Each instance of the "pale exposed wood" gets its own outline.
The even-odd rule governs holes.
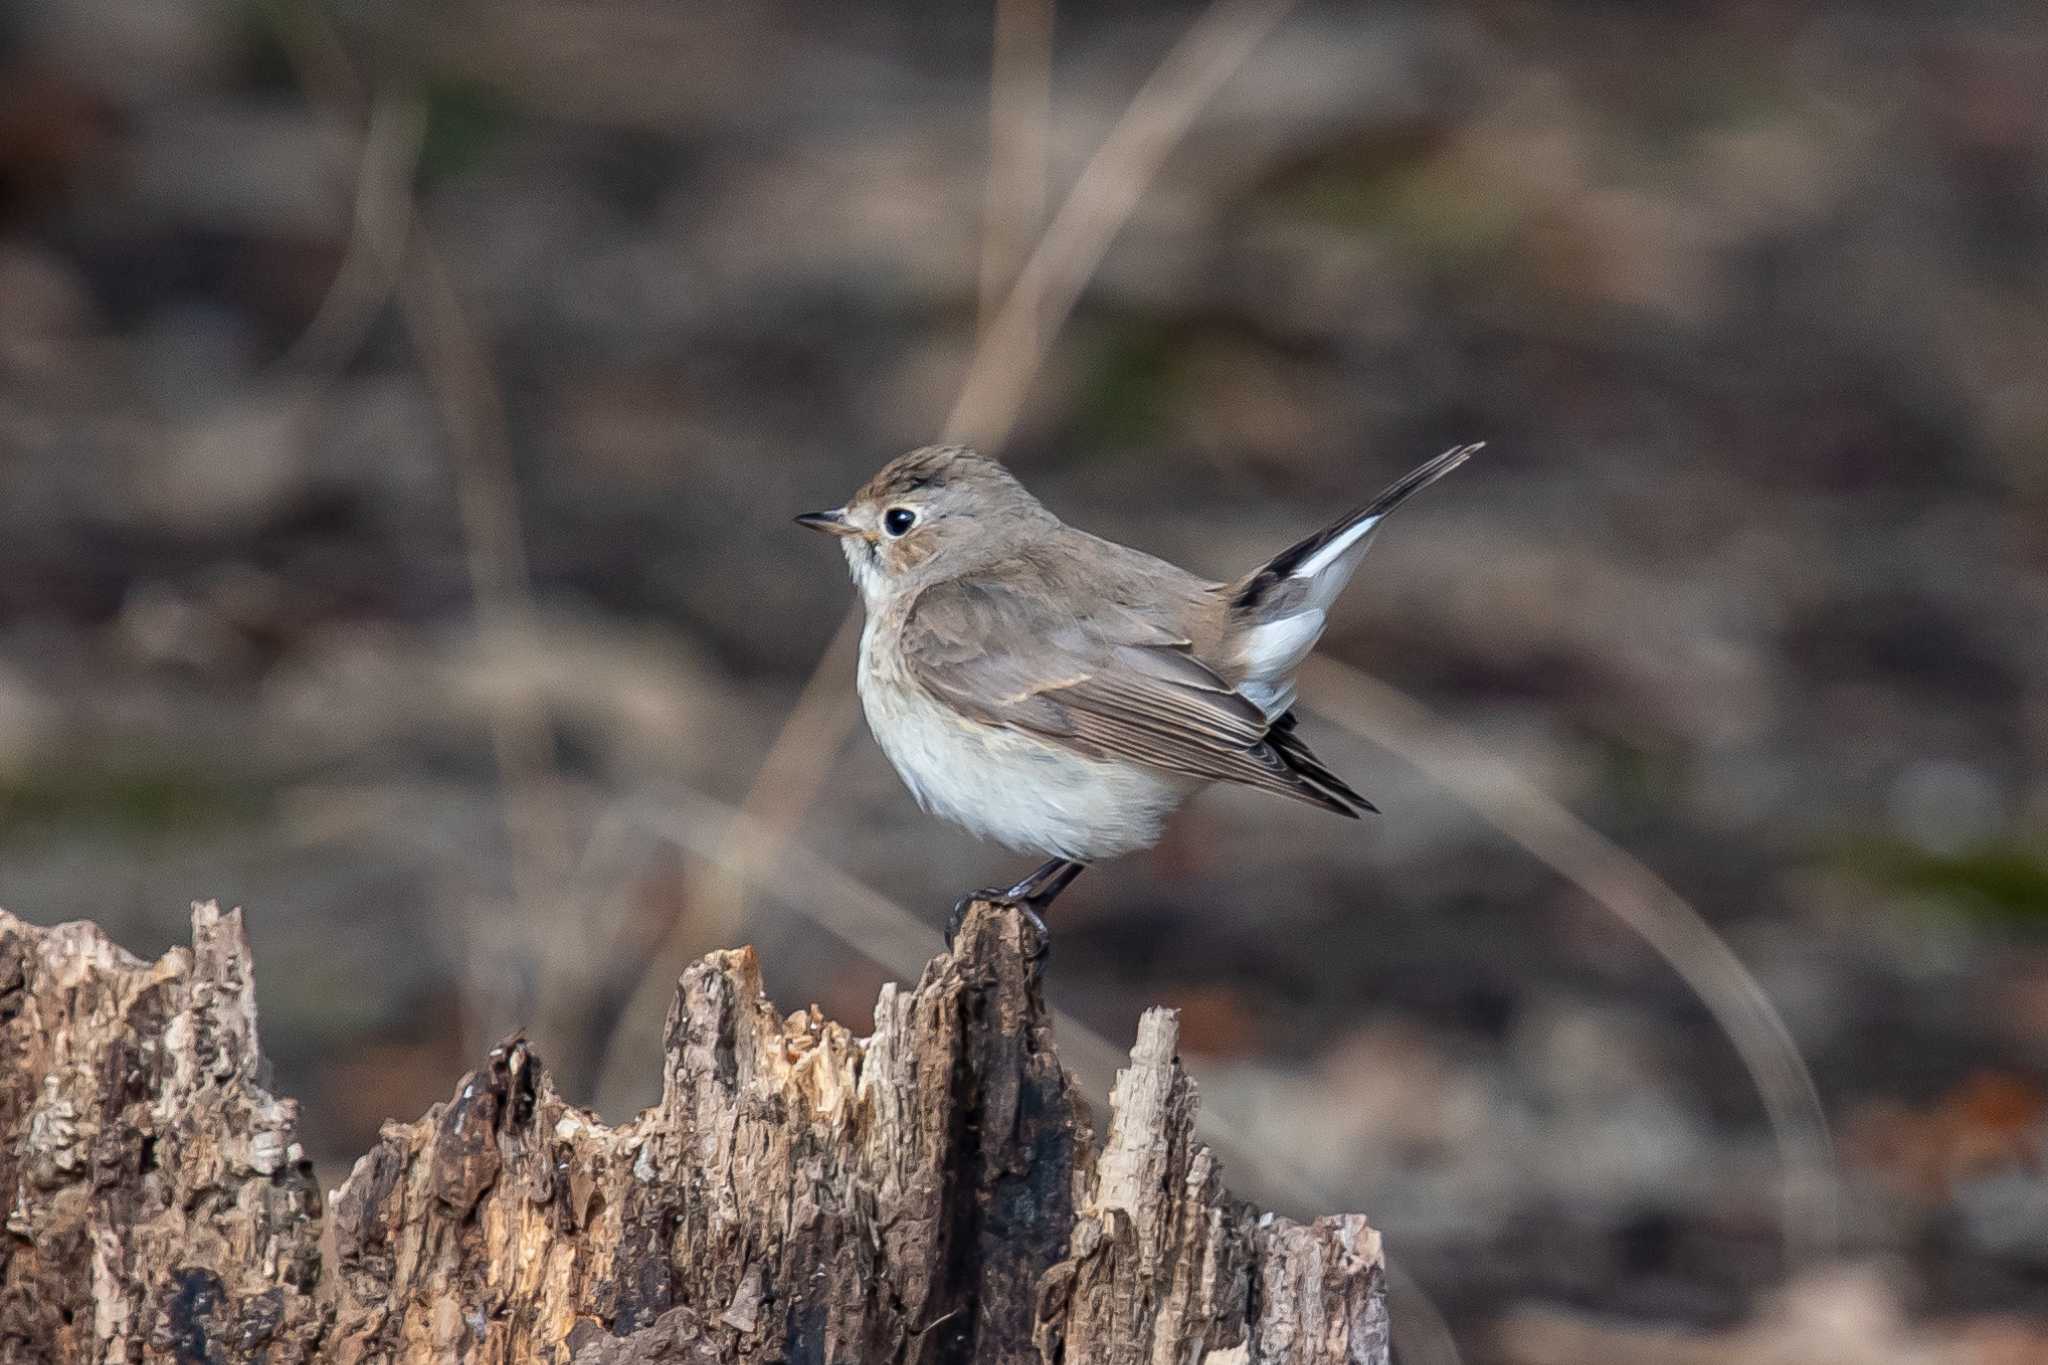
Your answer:
[[[1230,1362],[1375,1365],[1388,1358],[1379,1237],[1357,1216],[1294,1224],[1230,1199],[1213,1156],[1193,1140],[1196,1089],[1174,1056],[1175,1017],[1148,1012],[1098,1154],[1084,1105],[1057,1062],[1026,927],[1014,914],[979,906],[914,988],[885,987],[867,1039],[804,1011],[784,1017],[764,998],[752,950],[713,953],[684,973],[668,1022],[661,1103],[617,1128],[563,1102],[531,1048],[514,1038],[417,1123],[391,1124],[332,1199],[329,1272],[319,1280],[319,1204],[299,1151],[292,1105],[257,1088],[253,1000],[239,916],[195,908],[195,946],[146,965],[116,950],[88,925],[36,929],[0,914],[0,1178],[14,1199],[0,1274],[0,1359],[178,1359],[367,1362],[830,1362],[1005,1365]]]

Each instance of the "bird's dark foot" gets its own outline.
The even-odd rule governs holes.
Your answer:
[[[999,902],[1004,894],[1001,890],[987,888],[965,894],[955,902],[947,918],[944,935],[948,949],[952,949],[969,907],[977,901]]]
[[[965,894],[953,906],[948,917],[945,932],[946,945],[951,949],[970,906],[978,901],[1019,911],[1036,930],[1036,945],[1029,955],[1032,961],[1040,961],[1049,955],[1049,931],[1036,905],[1030,898],[1014,895],[1014,888],[986,888]]]
[[[1036,946],[1031,955],[1034,962],[1043,960],[1049,953],[1049,934],[1041,913],[1085,868],[1086,864],[1066,859],[1053,859],[1038,868],[1026,879],[1004,889],[985,889],[971,893],[957,901],[948,917],[945,942],[951,947],[970,904],[978,900],[1015,908],[1022,912],[1037,931]]]

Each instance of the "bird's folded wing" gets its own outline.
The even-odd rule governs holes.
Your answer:
[[[1263,712],[1187,651],[1187,640],[1139,610],[1103,601],[1081,605],[997,584],[954,581],[922,592],[906,620],[901,645],[911,673],[933,695],[970,718],[1036,735],[1090,757],[1132,761],[1199,778],[1258,787],[1327,807],[1344,809],[1294,771],[1267,738],[1269,723]]]

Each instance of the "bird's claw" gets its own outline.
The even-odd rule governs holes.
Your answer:
[[[957,900],[948,915],[945,930],[945,939],[948,949],[952,949],[970,905],[981,902],[1018,911],[1026,918],[1035,931],[1035,945],[1028,954],[1029,960],[1035,963],[1042,961],[1049,955],[1049,931],[1039,911],[1028,899],[1016,896],[1011,889],[985,888],[966,894]]]

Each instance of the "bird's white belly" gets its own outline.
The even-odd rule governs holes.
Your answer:
[[[872,638],[872,627],[863,642],[859,679],[864,709],[877,742],[922,807],[1007,846],[1085,862],[1112,857],[1157,843],[1164,821],[1197,784],[1134,765],[1098,762],[1026,734],[962,718],[889,663]]]

